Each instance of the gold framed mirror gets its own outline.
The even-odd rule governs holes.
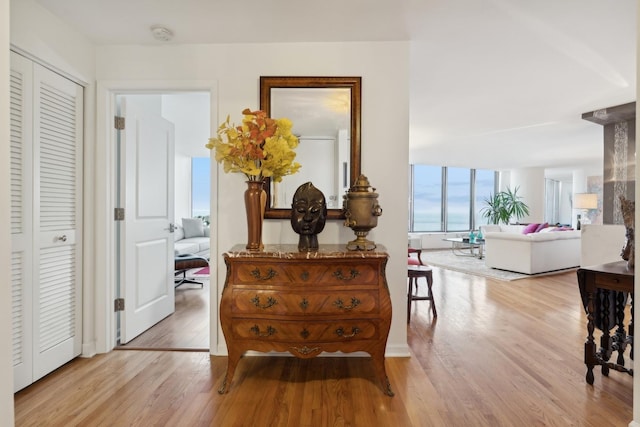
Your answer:
[[[293,133],[298,136],[300,142],[296,151],[296,159],[302,166],[298,173],[283,177],[282,182],[276,183],[266,178],[267,204],[264,217],[268,219],[290,219],[292,197],[299,185],[309,181],[324,193],[327,203],[327,219],[344,219],[342,212],[342,197],[361,173],[361,140],[360,136],[361,116],[361,77],[308,77],[260,76],[260,109],[266,112],[270,118],[289,118],[293,124]]]

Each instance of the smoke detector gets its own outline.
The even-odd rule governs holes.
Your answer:
[[[154,38],[157,40],[166,42],[171,40],[173,37],[173,32],[167,28],[159,25],[156,25],[151,27],[151,31]]]

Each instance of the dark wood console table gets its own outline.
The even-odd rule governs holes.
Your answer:
[[[385,369],[385,349],[391,321],[391,302],[385,274],[388,255],[380,245],[375,251],[348,251],[344,245],[321,245],[317,252],[299,252],[296,245],[267,246],[261,252],[248,252],[240,244],[224,255],[227,273],[220,303],[220,319],[228,350],[227,374],[218,392],[224,393],[228,390],[237,364],[242,355],[248,350],[288,352],[299,358],[312,358],[323,352],[345,352],[364,351],[371,355],[375,372],[386,395],[394,396]]]
[[[634,331],[633,320],[634,271],[627,268],[626,261],[620,261],[606,264],[580,268],[577,272],[579,286],[583,304],[588,318],[587,326],[588,334],[584,349],[584,360],[587,367],[586,380],[590,385],[594,383],[593,367],[597,365],[602,365],[602,374],[607,376],[610,369],[633,375],[633,370],[625,367],[624,352],[629,343],[631,348],[631,358],[633,358],[633,335]],[[626,293],[631,296],[631,316],[627,331],[624,325]],[[599,349],[595,349],[594,330],[597,327],[602,330]],[[618,355],[615,363],[609,361],[611,356],[617,350]],[[613,336],[609,331],[617,326]]]

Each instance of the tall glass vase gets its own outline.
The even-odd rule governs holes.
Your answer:
[[[246,249],[250,251],[260,251],[263,249],[262,236],[262,230],[266,200],[266,193],[263,188],[263,181],[247,181],[248,188],[245,190],[244,197],[246,211],[248,232],[248,239]]]

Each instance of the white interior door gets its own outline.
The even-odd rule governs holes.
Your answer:
[[[121,199],[124,203],[125,215],[121,230],[121,246],[120,250],[121,280],[120,294],[124,296],[125,306],[121,319],[120,343],[125,344],[173,312],[175,308],[174,281],[174,243],[173,234],[174,212],[174,125],[157,114],[144,107],[129,97],[121,102],[121,116],[125,116],[125,129],[121,133]]]

